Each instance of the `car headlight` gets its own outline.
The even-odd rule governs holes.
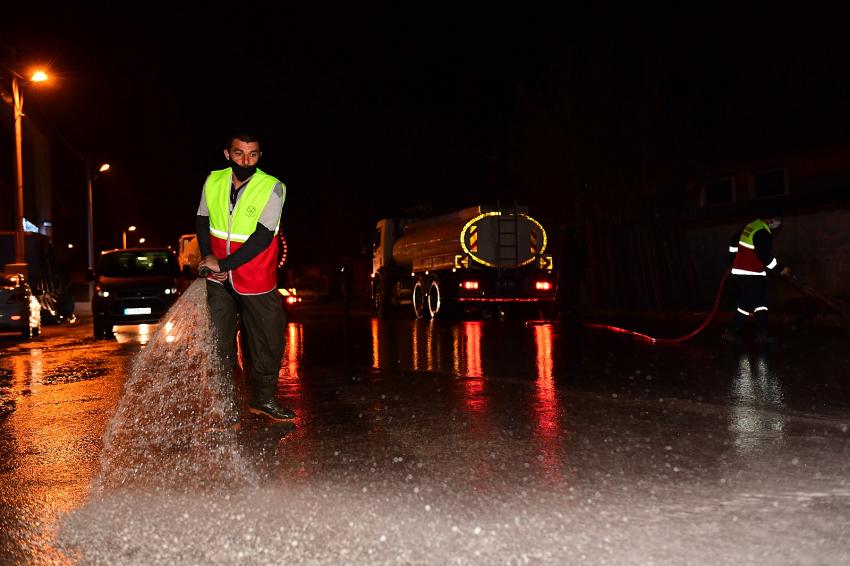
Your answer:
[[[100,297],[106,298],[110,296],[110,292],[107,290],[98,288],[96,294]]]
[[[164,294],[167,295],[176,295],[177,293],[177,288],[175,287],[170,287],[172,288],[167,288],[164,290]]]

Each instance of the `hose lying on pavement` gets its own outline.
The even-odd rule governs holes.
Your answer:
[[[726,269],[718,287],[714,305],[708,317],[702,323],[699,327],[687,334],[681,336],[668,338],[664,337],[655,337],[635,331],[631,330],[604,324],[582,323],[585,326],[592,328],[602,329],[618,333],[623,333],[631,335],[638,339],[652,344],[659,343],[676,343],[685,341],[695,336],[707,327],[715,315],[719,306],[725,284],[731,270]]]

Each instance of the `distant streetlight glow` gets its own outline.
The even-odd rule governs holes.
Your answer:
[[[146,238],[142,237],[143,238],[139,238],[139,244],[144,244],[146,242]]]

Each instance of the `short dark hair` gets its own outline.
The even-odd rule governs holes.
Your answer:
[[[765,204],[760,207],[760,215],[762,219],[769,218],[781,218],[783,215],[783,208],[780,204],[771,203]]]
[[[229,150],[232,146],[234,140],[238,139],[246,143],[257,143],[259,147],[261,144],[259,138],[255,135],[251,133],[247,132],[238,132],[231,134],[227,137],[225,149]]]

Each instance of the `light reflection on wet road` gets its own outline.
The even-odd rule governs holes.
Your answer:
[[[344,319],[328,309],[307,310],[290,321],[279,386],[279,400],[297,411],[296,429],[271,427],[245,414],[241,437],[267,480],[262,490],[231,500],[193,499],[173,508],[169,501],[112,500],[88,505],[89,481],[97,474],[105,426],[120,396],[128,359],[146,343],[153,329],[121,328],[112,341],[94,341],[86,317],[71,327],[45,327],[44,337],[28,343],[0,336],[0,456],[0,552],[16,561],[72,562],[68,546],[79,545],[85,562],[132,563],[270,563],[306,561],[325,563],[536,563],[842,563],[850,558],[850,388],[846,336],[827,333],[790,336],[784,344],[769,349],[729,348],[712,329],[681,346],[648,346],[619,335],[497,320],[447,322],[361,316]],[[224,509],[247,520],[256,531],[250,544],[228,538],[234,522],[209,518]],[[177,542],[158,551],[143,531],[169,531]],[[53,539],[64,511],[73,511],[57,543]],[[280,537],[275,525],[293,536]]]

